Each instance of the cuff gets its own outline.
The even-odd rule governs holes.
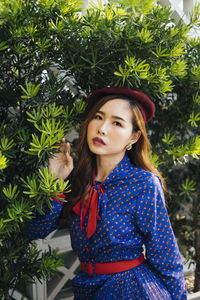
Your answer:
[[[61,200],[62,199],[63,199],[65,199],[66,198],[64,194],[57,194],[56,197],[60,198],[62,198],[60,199],[59,199],[52,197],[51,198],[52,200],[62,203],[64,202]]]

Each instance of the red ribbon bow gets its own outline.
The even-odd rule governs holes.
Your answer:
[[[74,206],[72,210],[78,215],[80,215],[80,229],[82,233],[83,227],[83,222],[86,214],[89,208],[88,224],[87,222],[87,225],[86,230],[87,234],[87,238],[89,238],[93,235],[96,230],[97,222],[97,220],[101,220],[98,214],[99,208],[99,202],[98,204],[99,196],[100,191],[102,195],[101,198],[105,192],[102,188],[101,186],[103,183],[100,184],[98,188],[95,188],[95,184],[93,180],[93,185],[90,189],[89,196],[86,200],[82,207],[81,206],[82,199],[81,198],[75,206]]]

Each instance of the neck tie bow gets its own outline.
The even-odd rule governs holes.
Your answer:
[[[105,190],[103,190],[102,185],[104,182],[98,185],[95,185],[95,182],[93,178],[93,184],[91,188],[90,189],[88,198],[86,200],[82,206],[81,205],[82,199],[80,199],[78,203],[74,206],[72,210],[78,215],[80,215],[80,229],[82,233],[83,227],[83,222],[88,210],[89,210],[88,221],[86,229],[87,234],[87,238],[89,238],[93,235],[96,230],[97,224],[97,220],[102,220],[99,216],[99,209],[101,205],[102,207],[102,199],[106,197],[104,197]],[[103,211],[105,215],[105,207]]]

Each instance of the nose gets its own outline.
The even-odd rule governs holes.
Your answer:
[[[105,121],[104,123],[99,126],[98,129],[98,133],[102,135],[106,135],[107,133],[107,125]]]

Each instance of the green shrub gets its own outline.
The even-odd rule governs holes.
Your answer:
[[[43,254],[45,267],[38,258],[38,250],[28,241],[24,232],[24,223],[34,217],[35,212],[43,213],[43,205],[48,205],[51,209],[51,197],[59,192],[67,192],[70,188],[68,182],[55,180],[47,171],[47,161],[53,151],[59,151],[60,140],[72,130],[78,128],[85,107],[83,99],[94,89],[113,85],[123,85],[146,92],[156,105],[156,116],[148,127],[149,136],[153,146],[152,158],[158,165],[166,179],[168,188],[172,192],[167,197],[170,216],[182,250],[186,252],[195,244],[196,253],[194,259],[197,263],[197,272],[199,267],[199,209],[198,196],[200,140],[199,134],[200,74],[200,39],[189,39],[189,30],[199,24],[199,8],[195,8],[190,24],[185,25],[180,21],[177,25],[173,22],[171,10],[154,4],[154,1],[126,0],[117,5],[113,4],[94,6],[82,16],[80,2],[73,0],[69,1],[59,0],[0,0],[0,6],[0,139],[0,206],[1,210],[0,233],[0,283],[1,297],[8,297],[9,289],[15,289],[21,284],[28,281],[36,275],[40,278],[47,276],[61,264],[55,253]],[[185,203],[193,203],[193,216],[185,215],[184,209]],[[200,281],[196,275],[196,289],[200,289],[197,283]]]

